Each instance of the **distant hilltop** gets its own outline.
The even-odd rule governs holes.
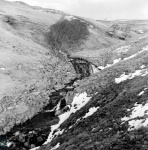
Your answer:
[[[55,14],[66,15],[70,15],[62,11],[48,8],[44,8],[39,6],[31,6],[28,4],[24,2],[18,1],[14,1],[11,3],[13,3],[26,7],[30,7],[36,10],[40,10],[41,11],[49,13],[48,12]]]

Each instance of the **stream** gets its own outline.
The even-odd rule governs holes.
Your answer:
[[[76,72],[76,73],[80,76],[70,81],[69,83],[65,84],[65,87],[52,93],[51,92],[49,104],[43,108],[43,110],[30,119],[23,123],[15,126],[6,135],[0,136],[0,150],[28,150],[35,147],[40,146],[46,141],[51,130],[51,126],[58,123],[59,120],[57,114],[56,114],[58,109],[61,113],[61,109],[62,110],[66,111],[66,103],[65,96],[61,93],[66,93],[75,89],[75,85],[74,84],[77,80],[81,80],[85,78],[85,77],[89,77],[93,72],[93,69],[94,65],[88,61],[80,58],[69,58],[69,60],[72,64]],[[8,141],[6,146],[6,141]]]

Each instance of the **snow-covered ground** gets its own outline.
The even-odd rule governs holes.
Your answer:
[[[121,58],[117,58],[119,59],[115,59],[113,62],[113,65],[121,61]]]
[[[71,114],[76,112],[76,111],[80,109],[88,103],[88,102],[91,98],[92,97],[88,97],[86,92],[84,92],[80,94],[76,94],[76,96],[75,96],[71,105],[70,110],[58,116],[59,117],[59,121],[58,124],[51,126],[51,131],[46,142],[42,145],[45,145],[52,141],[52,139],[61,134],[64,132],[64,129],[62,130],[59,129],[60,126],[64,121],[68,119]],[[34,148],[30,150],[36,150],[40,148],[38,147]],[[55,132],[53,131],[58,130]]]
[[[146,105],[138,104],[136,102],[135,106],[132,111],[131,115],[129,117],[125,117],[121,119],[123,122],[127,122],[128,120],[129,127],[128,129],[129,131],[140,128],[140,127],[144,127],[148,126],[148,116],[147,118],[148,112],[148,103],[144,104]],[[144,117],[140,119],[139,117]]]
[[[138,30],[139,33],[143,34],[145,32],[142,30]]]
[[[140,96],[144,94],[144,91],[142,91],[137,95]]]
[[[138,96],[140,96],[144,94],[144,93],[147,89],[148,88],[144,88],[144,90],[139,93]]]
[[[65,20],[66,18],[69,22],[70,21],[72,20],[74,16],[72,16],[68,15],[70,16],[65,16]]]
[[[100,71],[99,68],[95,67],[94,65],[90,65],[92,66],[92,73],[96,73]]]
[[[116,64],[121,61],[121,58],[117,58],[119,59],[115,59],[113,62],[113,64],[107,64],[105,67],[101,66],[97,66],[99,67],[97,68],[102,70],[112,66]]]
[[[142,50],[137,53],[130,56],[126,58],[123,59],[126,60],[133,58],[142,53],[145,51],[148,51],[148,46],[146,46],[142,48]]]
[[[69,129],[73,128],[79,121],[88,117],[92,115],[97,111],[99,107],[93,107],[88,110],[90,111],[86,113],[85,116],[81,117],[76,120],[75,124],[73,124],[73,125],[69,127]]]
[[[145,35],[140,37],[137,39],[140,40],[148,37],[148,35]]]
[[[9,147],[13,144],[10,142],[8,142],[6,143],[7,147]]]
[[[120,53],[124,52],[124,53],[128,51],[131,47],[131,45],[125,45],[127,46],[122,46],[116,49],[115,52]]]
[[[51,150],[55,150],[60,147],[60,143],[58,143],[58,144],[54,146]]]
[[[0,70],[7,70],[3,67],[1,67]]]
[[[115,78],[115,83],[119,84],[121,82],[125,81],[129,79],[132,79],[137,76],[144,76],[148,75],[148,69],[147,68],[145,69],[136,70],[134,73],[130,73],[127,75],[126,76],[125,71],[119,78]]]
[[[95,28],[91,25],[90,26],[91,28]]]
[[[121,61],[125,61],[135,57],[140,54],[144,52],[144,51],[148,51],[148,45],[144,47],[143,46],[142,50],[137,53],[125,58],[122,60],[120,59],[122,58],[115,59],[112,64],[107,64],[105,67],[101,66],[97,66],[99,67],[97,68],[102,70],[112,66],[116,64]],[[115,50],[115,51],[120,52],[127,52],[130,48],[132,46],[128,45],[130,46],[123,46]]]
[[[90,108],[88,114],[87,112],[83,118],[86,118],[92,115],[97,111],[99,107],[94,107]]]
[[[51,131],[46,142],[45,141],[44,145],[47,144],[52,141],[52,139],[61,134],[65,131],[65,129],[61,130],[59,128],[62,123],[69,118],[70,115],[83,107],[89,101],[91,97],[88,97],[86,92],[83,93],[79,94],[78,94],[74,97],[73,101],[70,107],[70,110],[58,116],[59,118],[59,120],[58,124],[51,126]],[[131,79],[132,79],[137,76],[144,76],[148,74],[148,70],[143,64],[138,71],[137,69],[134,73],[131,73],[127,75],[124,73],[119,77],[114,79],[117,84],[126,80]],[[138,110],[139,107],[139,112],[143,105],[139,105],[135,107],[131,116],[130,117],[126,117],[122,118],[122,121],[128,121],[129,119],[129,125],[133,126],[134,124],[135,128],[139,126],[139,124],[141,124],[143,120],[138,121],[136,122],[135,120],[131,120],[135,115]],[[79,120],[83,118],[84,119],[92,115],[96,112],[99,107],[95,108],[95,107],[91,108],[90,108],[88,113],[86,113],[83,117],[78,119],[76,122],[76,123],[80,121]],[[97,67],[100,69],[104,69],[113,66],[113,65],[118,63],[118,62],[122,61],[121,58],[120,58],[113,60],[113,64],[107,64],[105,67],[101,66]],[[143,52],[148,50],[148,46],[146,46],[139,52],[129,57],[124,59],[125,60],[127,60],[134,57]],[[127,46],[119,49],[117,50],[122,51],[120,50],[128,51],[127,49],[131,48],[129,47],[131,46]],[[143,91],[142,91],[138,94],[139,96],[141,95],[145,92]],[[148,121],[147,121],[142,125],[144,125],[148,124]],[[93,68],[95,73],[99,71],[97,70],[96,70]],[[35,150],[39,148],[38,146],[37,148],[32,149],[30,150]],[[148,104],[145,106],[143,106],[144,108],[145,109]],[[73,127],[72,125],[69,129]],[[56,144],[58,145],[59,144],[60,146],[60,143]],[[55,107],[58,108],[58,107],[59,106]]]
[[[76,96],[75,96],[71,105],[70,110],[58,116],[59,117],[59,121],[58,124],[51,126],[51,131],[46,142],[45,141],[44,145],[47,144],[52,141],[52,139],[61,134],[64,132],[64,129],[62,130],[59,129],[60,125],[66,120],[68,119],[71,114],[76,112],[76,111],[80,109],[88,103],[88,102],[91,98],[92,97],[88,97],[86,92],[84,92],[80,94],[76,94]],[[35,147],[37,148],[30,149],[32,150],[36,150],[40,147]],[[56,145],[55,148],[53,146],[53,150],[56,149]],[[60,143],[56,144],[58,145],[57,148],[60,144]],[[56,133],[55,131],[56,129]]]
[[[53,134],[54,131],[58,129],[63,122],[68,119],[71,114],[76,112],[76,111],[80,109],[84,106],[85,106],[85,104],[89,101],[91,97],[87,97],[87,93],[85,91],[84,93],[78,94],[75,96],[71,105],[70,111],[64,113],[60,115],[59,116],[59,123],[55,125],[51,126],[51,131],[46,142],[43,144],[46,144],[50,142],[51,142],[51,141],[55,136],[56,134],[56,136],[63,133],[64,131],[65,130],[60,131],[60,130],[56,132]]]

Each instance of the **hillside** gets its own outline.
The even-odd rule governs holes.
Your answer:
[[[9,2],[2,0],[0,0],[0,59],[0,84],[1,82],[0,91],[0,98],[1,104],[0,108],[1,116],[1,133],[8,131],[16,122],[20,123],[20,120],[25,120],[33,115],[40,110],[41,107],[47,103],[48,99],[48,94],[55,89],[63,88],[65,82],[66,84],[69,80],[75,78],[76,74],[70,63],[66,63],[53,55],[46,41],[45,34],[50,30],[50,26],[55,23],[63,17],[63,12],[54,10],[54,12],[49,10],[38,7],[33,7],[21,2]],[[41,95],[44,97],[40,105]],[[45,92],[48,88],[48,93]],[[65,66],[61,69],[61,66]],[[25,116],[21,114],[25,114]]]
[[[52,133],[50,132],[48,140],[49,144],[42,147],[39,149],[49,149],[72,150],[76,149],[79,150],[85,149],[90,150],[109,150],[120,149],[125,150],[129,149],[140,150],[147,150],[147,109],[147,88],[148,70],[147,66],[148,48],[148,38],[145,38],[143,43],[137,40],[135,43],[137,50],[133,55],[127,55],[124,59],[120,61],[115,64],[108,66],[100,72],[88,78],[81,82],[79,87],[74,91],[78,94],[74,98],[72,103],[76,103],[75,108],[72,104],[70,111],[63,114],[59,116],[60,122],[64,122],[61,124],[59,124],[58,128]],[[74,101],[79,100],[80,104],[79,105]],[[85,106],[81,102],[81,99],[83,99]],[[80,107],[82,104],[82,109],[76,109]],[[67,118],[62,121],[64,116]],[[127,50],[127,46],[124,50]],[[52,127],[54,130],[54,125]],[[68,118],[66,117],[68,114]]]
[[[63,86],[64,83],[68,82],[71,78],[75,77],[75,73],[72,67],[68,63],[66,64],[57,58],[53,56],[44,39],[44,34],[48,29],[50,25],[55,23],[61,16],[57,14],[48,13],[39,11],[27,6],[21,5],[18,3],[8,2],[4,1],[0,1],[0,85],[0,117],[0,121],[1,133],[8,131],[15,123],[25,120],[33,115],[41,109],[43,105],[47,104],[48,98],[48,93],[53,90],[53,88],[57,89]],[[63,70],[59,70],[60,66],[64,66]],[[49,88],[48,92],[44,92]],[[60,79],[65,78],[62,80]],[[40,100],[43,99],[43,101]]]
[[[148,123],[147,118],[148,76],[148,20],[123,20],[107,21],[95,20],[78,16],[74,16],[58,10],[48,9],[29,5],[22,2],[11,2],[0,0],[0,96],[0,149],[27,150],[31,149],[48,150],[139,150],[144,150],[148,149],[147,127]],[[87,25],[89,36],[79,47],[69,50],[69,55],[66,60],[61,59],[62,52],[58,51],[56,56],[47,41],[46,35],[51,29],[50,27],[62,19],[70,21],[77,20]],[[131,26],[128,34],[123,40],[121,34],[125,33],[126,26]],[[107,34],[111,31],[113,25],[118,27],[114,35]]]

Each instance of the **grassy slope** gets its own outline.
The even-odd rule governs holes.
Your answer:
[[[109,26],[105,23],[100,22],[102,21],[97,21],[90,19],[79,17],[77,18],[83,21],[88,24],[89,32],[90,30],[90,35],[88,39],[84,44],[82,47],[83,51],[81,51],[77,53],[73,53],[71,54],[75,56],[80,55],[82,55],[82,58],[84,54],[82,53],[87,53],[88,55],[93,52],[95,51],[95,52],[103,48],[111,47],[111,46],[121,42],[122,44],[122,41],[118,39],[114,38],[112,38],[106,35],[106,31],[107,33]]]
[[[81,19],[89,24],[93,26],[93,28],[91,27],[89,27],[90,33],[91,33],[89,38],[83,46],[84,49],[82,51],[74,52],[73,51],[72,56],[77,57],[82,57],[94,62],[95,63],[99,65],[100,65],[99,62],[100,56],[105,55],[107,52],[112,51],[113,51],[121,46],[126,45],[126,44],[129,45],[129,42],[133,43],[132,45],[134,45],[134,40],[136,42],[139,37],[141,37],[141,34],[137,32],[140,30],[143,30],[146,34],[148,30],[147,28],[148,22],[146,21],[136,21],[132,20],[123,22],[121,21],[107,22],[109,21],[97,21],[89,19],[81,18],[79,19]],[[131,27],[130,37],[123,41],[116,38],[112,38],[107,35],[106,36],[106,32],[113,23],[115,23],[119,24],[120,27],[128,25]],[[142,37],[144,35],[143,33]]]
[[[53,24],[60,19],[61,15],[59,14],[53,14],[49,12],[40,11],[39,9],[34,9],[29,6],[18,3],[12,3],[4,1],[0,1],[0,67],[5,69],[0,69],[0,84],[1,82],[0,91],[0,103],[1,101],[0,110],[0,127],[5,131],[9,130],[14,124],[23,121],[38,111],[44,105],[45,105],[48,99],[48,95],[53,86],[58,89],[63,87],[63,83],[68,82],[68,80],[74,76],[74,71],[69,64],[60,61],[50,54],[49,48],[45,41],[44,37],[44,33],[49,30],[49,26]],[[89,57],[90,60],[95,61],[99,59],[100,53],[105,50],[114,49],[125,43],[116,39],[106,36],[106,32],[108,28],[108,24],[84,18],[80,18],[88,24],[94,27],[89,26],[90,33],[91,33],[89,38],[82,47],[85,51],[78,52],[71,55],[82,57]],[[92,89],[97,86],[98,91],[98,85],[96,83],[98,78],[99,77],[95,76],[86,81],[88,89],[87,90],[91,89],[90,85],[92,82]],[[7,21],[10,16],[12,22]],[[81,89],[82,91],[84,88],[83,84]],[[47,88],[49,91],[47,92]]]
[[[144,94],[140,96],[137,95],[148,86],[148,75],[144,76],[138,76],[130,80],[127,80],[118,84],[115,83],[115,78],[119,77],[125,72],[127,74],[135,72],[137,70],[139,70],[142,65],[145,65],[145,69],[148,69],[148,51],[146,51],[130,59],[122,61],[88,78],[81,82],[79,88],[77,88],[77,92],[81,93],[85,91],[91,95],[93,95],[91,101],[85,105],[86,106],[72,115],[60,126],[60,130],[65,129],[63,134],[54,139],[51,143],[41,148],[45,150],[50,148],[60,143],[60,147],[56,150],[120,150],[118,149],[127,150],[127,149],[134,150],[144,150],[148,149],[148,140],[147,135],[148,131],[146,127],[139,128],[131,131],[127,131],[129,127],[128,122],[123,123],[121,119],[126,116],[130,116],[133,109],[135,103],[142,104],[147,104],[148,90],[145,90]],[[145,38],[145,40],[135,42],[134,46],[135,53],[142,50],[143,47],[148,46],[148,38]],[[82,118],[91,107],[99,107],[99,109],[90,117],[83,119]],[[75,125],[73,127],[69,129],[71,125]],[[144,118],[147,119],[147,115],[144,116]],[[78,118],[80,121],[76,122]],[[126,54],[129,56],[132,54]],[[130,50],[133,52],[133,49]],[[138,120],[139,118],[134,119]]]
[[[60,61],[52,55],[49,49],[46,44],[44,37],[44,32],[46,32],[51,24],[53,24],[60,19],[60,15],[43,12],[38,11],[40,10],[35,10],[30,7],[22,5],[16,3],[12,3],[4,1],[0,1],[0,85],[1,83],[0,90],[0,133],[5,132],[11,128],[15,123],[18,123],[30,117],[45,105],[48,100],[48,95],[55,85],[55,89],[61,88],[65,82],[67,83],[70,79],[74,77],[75,75],[74,71],[70,64]]]

